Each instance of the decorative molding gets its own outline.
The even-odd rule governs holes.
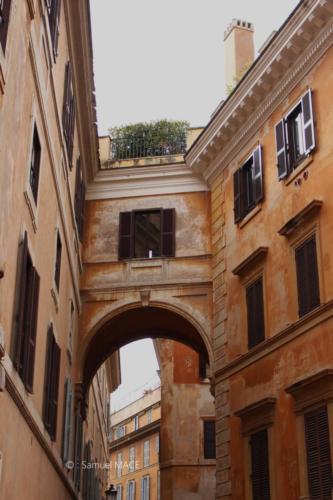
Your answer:
[[[117,450],[121,447],[128,446],[139,439],[143,439],[148,436],[154,433],[159,431],[160,427],[160,419],[156,419],[151,423],[137,429],[126,435],[125,435],[118,439],[113,441],[109,448],[110,453]]]
[[[167,164],[147,166],[107,169],[100,170],[95,176],[93,181],[87,185],[86,200],[96,200],[120,198],[139,196],[160,195],[174,193],[178,193],[208,191],[210,189],[205,182],[188,167],[183,163],[179,164]]]
[[[301,210],[294,216],[287,221],[278,231],[279,234],[283,236],[288,236],[294,232],[297,228],[305,222],[305,220],[317,214],[321,208],[323,204],[322,200],[314,200],[309,203]]]
[[[321,404],[328,403],[333,401],[333,365],[332,367],[324,369],[298,381],[285,389],[287,393],[293,395],[295,402],[295,409],[297,413],[303,412],[307,409],[316,405],[319,403]]]
[[[320,324],[333,318],[333,299],[309,313],[279,332],[268,338],[244,354],[226,364],[225,366],[215,372],[215,384],[227,379],[251,365],[258,362],[263,358],[268,356],[275,351],[309,331],[313,331]]]
[[[144,289],[140,291],[140,296],[141,302],[143,307],[148,307],[149,305],[150,297],[150,293],[151,293],[150,289]]]
[[[268,251],[268,247],[264,246],[260,246],[238,265],[232,270],[233,275],[242,276],[248,272],[252,266],[258,262],[260,260],[264,259],[267,255]]]
[[[263,399],[255,402],[234,412],[234,414],[242,420],[242,430],[243,434],[248,434],[252,433],[261,427],[267,427],[273,424],[274,420],[274,416],[276,401],[276,397],[267,397]]]

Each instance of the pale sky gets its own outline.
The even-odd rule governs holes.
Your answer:
[[[207,124],[213,111],[225,96],[223,34],[232,19],[236,18],[253,23],[255,28],[255,46],[257,51],[273,30],[277,30],[297,4],[299,0],[230,0],[90,0],[91,5],[98,125],[99,135],[105,135],[111,126],[166,118],[189,121],[192,126],[203,126]],[[143,384],[152,380],[156,373],[157,364],[151,340],[131,344],[121,350],[122,374],[123,384],[111,397],[113,409],[122,406],[140,392]]]
[[[210,116],[225,94],[223,71],[224,66],[223,33],[233,17],[254,23],[255,29],[255,45],[257,50],[275,28],[277,30],[299,1],[295,0],[266,1],[260,0],[90,0],[91,4],[99,134],[105,134],[110,126],[165,118],[187,120],[194,126],[206,126]]]

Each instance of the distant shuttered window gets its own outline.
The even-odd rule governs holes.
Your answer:
[[[265,339],[264,311],[263,290],[263,278],[261,277],[250,285],[246,287],[247,320],[248,326],[248,348],[250,349],[260,343]]]
[[[30,167],[29,180],[31,189],[35,202],[37,203],[38,192],[39,178],[40,169],[41,151],[41,147],[38,132],[35,124],[34,129],[30,161]]]
[[[116,487],[117,493],[116,500],[123,500],[122,495],[122,485],[117,485]]]
[[[19,247],[18,265],[17,272],[17,283],[16,306],[14,329],[13,362],[27,390],[32,393],[33,385],[36,340],[39,294],[39,285],[40,281],[39,276],[32,262],[28,249],[28,240],[26,231],[24,237]]]
[[[132,481],[128,481],[126,485],[126,500],[135,500],[135,480],[130,480]]]
[[[328,420],[327,407],[324,406],[304,414],[305,436],[307,460],[308,481],[310,496],[310,500],[331,500],[332,490],[333,485],[332,478],[332,469],[330,445],[329,426]]]
[[[261,146],[258,146],[253,152],[250,157],[234,174],[234,217],[235,223],[240,222],[263,198],[263,171]]]
[[[135,468],[135,447],[130,447],[129,452],[129,467],[129,472],[134,472]]]
[[[216,441],[215,432],[215,421],[213,420],[206,420],[203,422],[204,440],[204,458],[207,459],[215,459],[216,457],[216,444],[215,439]]]
[[[157,210],[124,212],[120,213],[119,222],[119,248],[118,246],[119,259],[142,258],[165,257],[171,257],[175,256],[175,209],[155,209]]]
[[[139,427],[139,416],[137,415],[135,416],[134,417],[134,430],[137,430]]]
[[[58,48],[59,28],[60,20],[61,0],[45,0],[47,8],[49,23],[50,31],[52,46],[54,57],[56,57],[58,53]]]
[[[275,126],[276,151],[278,174],[279,179],[286,178],[315,147],[315,140],[314,119],[312,103],[312,93],[309,89],[302,97],[295,107]]]
[[[60,237],[59,230],[57,233],[56,252],[55,266],[54,275],[54,280],[57,290],[58,291],[59,291],[60,283],[61,265],[62,245],[61,239]]]
[[[72,459],[72,434],[73,412],[73,392],[71,379],[67,378],[65,382],[64,412],[63,427],[62,450],[62,458],[64,463],[65,463]]]
[[[150,500],[150,477],[148,476],[144,476],[141,480],[141,500]]]
[[[123,455],[122,453],[118,453],[117,455],[116,470],[116,474],[117,478],[121,478],[122,474],[123,462]]]
[[[76,168],[75,198],[74,203],[75,218],[79,237],[79,238],[82,243],[83,237],[84,226],[85,212],[85,186],[82,172],[80,156],[77,161]]]
[[[251,472],[252,494],[252,500],[270,500],[269,464],[268,441],[268,432],[266,428],[251,435],[250,439],[251,457]]]
[[[46,428],[52,440],[55,441],[56,437],[57,420],[58,400],[59,373],[60,367],[60,349],[55,339],[52,323],[48,329],[47,336],[46,359],[45,368],[44,391],[43,420]]]
[[[11,0],[0,0],[0,44],[2,48],[3,52],[5,52],[9,23],[11,4]]]
[[[152,410],[151,408],[147,410],[147,424],[150,424],[152,421]]]
[[[299,246],[295,250],[296,269],[297,277],[298,300],[299,308],[299,316],[302,316],[309,312],[320,305],[319,279],[318,272],[316,241],[315,235],[313,235]]]
[[[68,160],[70,168],[72,167],[73,149],[74,138],[75,118],[75,102],[73,86],[72,77],[72,70],[71,63],[68,61],[66,65],[65,72],[64,93],[63,102],[62,123],[67,152]]]
[[[148,440],[144,442],[143,447],[143,465],[144,467],[148,467],[150,464],[150,441]]]

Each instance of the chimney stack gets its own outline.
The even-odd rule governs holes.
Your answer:
[[[252,63],[254,59],[254,27],[252,23],[236,19],[234,18],[224,33],[225,68],[225,74],[227,93],[231,91]]]

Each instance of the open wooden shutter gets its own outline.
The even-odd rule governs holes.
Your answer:
[[[71,436],[72,418],[73,398],[73,394],[71,380],[70,378],[66,378],[65,385],[64,413],[63,436],[62,458],[64,463],[71,459]]]
[[[24,331],[25,303],[27,280],[28,250],[28,243],[27,232],[25,232],[23,239],[19,246],[18,258],[16,290],[17,290],[17,298],[15,323],[15,337],[13,362],[17,371],[21,372],[22,368],[23,368],[21,360],[21,352],[24,347]]]
[[[151,477],[147,476],[147,500],[150,500],[150,478]]]
[[[63,107],[62,120],[63,130],[64,136],[67,142],[68,127],[70,112],[70,100],[71,88],[72,74],[71,65],[69,61],[68,61],[65,68],[64,94],[63,99]]]
[[[278,172],[278,176],[280,180],[287,176],[288,174],[287,154],[286,149],[285,126],[284,118],[275,126],[276,150],[277,162]]]
[[[3,52],[5,52],[7,37],[9,23],[10,13],[11,4],[11,0],[3,0],[2,5],[2,10],[0,6],[0,43],[2,47]]]
[[[175,209],[163,209],[161,215],[161,255],[165,257],[175,257]]]
[[[263,198],[263,178],[262,155],[262,151],[261,146],[258,146],[253,153],[253,174],[254,200],[256,204],[260,202]]]
[[[25,352],[23,372],[23,380],[26,388],[29,392],[33,392],[34,365],[35,359],[36,335],[37,331],[38,306],[39,300],[39,290],[40,278],[34,266],[31,271],[31,278],[29,281],[29,292],[27,295],[27,306],[26,317],[27,321],[25,331]]]
[[[299,309],[299,316],[302,316],[316,307],[320,304],[319,279],[318,272],[316,244],[316,239],[314,234],[312,237],[307,240],[301,245],[295,249],[296,270],[297,278],[298,299]]]
[[[315,500],[330,499],[333,485],[332,478],[332,470],[330,446],[329,426],[328,421],[327,407],[323,406],[307,413],[304,415],[305,435],[307,459],[308,482],[311,500]]]
[[[118,256],[120,260],[131,258],[133,255],[133,224],[134,220],[132,212],[121,212],[119,215],[119,237],[118,252]]]
[[[211,420],[211,421],[206,420],[203,422],[204,426],[204,458],[207,459],[214,459],[216,458],[215,425],[215,421]]]
[[[263,285],[262,278],[259,278],[257,281],[250,285],[246,289],[247,314],[248,326],[248,348],[250,349],[265,339],[264,317],[263,290]]]
[[[60,364],[60,355],[61,351],[54,338],[52,358],[51,393],[51,426],[51,430],[50,435],[52,440],[55,441],[56,439],[57,419],[58,399],[59,378]]]
[[[244,210],[243,187],[243,182],[242,169],[240,168],[235,172],[233,177],[234,181],[234,222],[237,223],[243,218]]]
[[[141,479],[141,492],[140,499],[142,500],[146,500],[145,497],[145,479],[143,476]]]
[[[61,0],[46,0],[46,4],[48,8],[49,20],[50,31],[54,56],[56,57],[57,53],[58,46],[59,28],[60,16]]]
[[[75,456],[74,479],[74,483],[77,490],[80,491],[81,473],[82,448],[82,438],[83,430],[82,419],[81,415],[77,415],[75,423]]]
[[[52,365],[52,356],[54,336],[53,333],[53,328],[52,323],[48,329],[47,333],[46,356],[45,366],[44,387],[44,393],[43,416],[43,420],[46,428],[50,433],[51,427],[51,416],[52,412],[51,403],[51,387]]]
[[[251,465],[252,493],[252,500],[270,500],[269,466],[268,439],[267,429],[264,429],[252,435],[250,439],[251,453]]]
[[[68,144],[67,148],[69,164],[69,165],[71,169],[72,164],[73,150],[74,138],[75,116],[75,100],[74,96],[71,96],[70,104],[69,109],[69,114],[68,135]]]
[[[305,153],[309,154],[310,151],[314,149],[315,145],[314,120],[312,102],[312,93],[309,89],[306,94],[302,98],[302,114],[304,135]]]

